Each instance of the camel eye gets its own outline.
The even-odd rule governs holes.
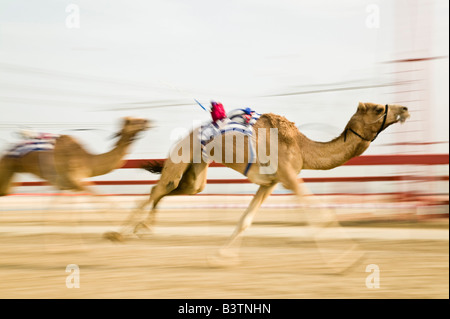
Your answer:
[[[375,110],[376,114],[381,114],[383,111],[383,109],[379,108],[378,108]]]

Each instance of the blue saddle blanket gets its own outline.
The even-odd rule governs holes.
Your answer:
[[[5,156],[10,157],[22,157],[31,152],[36,151],[50,151],[54,149],[56,138],[47,138],[45,139],[32,139],[26,140],[17,144],[6,152]]]

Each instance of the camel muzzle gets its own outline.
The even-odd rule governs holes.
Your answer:
[[[156,127],[156,125],[154,121],[150,120],[146,120],[145,127],[144,129],[147,130],[151,129]]]
[[[402,113],[398,114],[396,118],[396,122],[404,123],[409,117],[410,119],[410,114],[409,114],[407,106],[402,108]]]

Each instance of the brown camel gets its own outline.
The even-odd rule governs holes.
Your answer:
[[[298,179],[298,175],[302,169],[327,170],[340,166],[352,158],[361,155],[378,135],[382,131],[392,124],[405,121],[409,117],[408,108],[398,105],[383,105],[371,103],[359,103],[357,111],[351,118],[341,135],[329,142],[317,142],[309,139],[299,131],[294,123],[281,116],[271,113],[262,115],[254,125],[255,134],[258,135],[259,129],[264,128],[267,135],[266,142],[266,150],[270,149],[269,128],[278,128],[278,153],[277,166],[273,173],[261,173],[262,164],[259,157],[245,174],[249,158],[248,152],[244,152],[245,159],[242,163],[221,161],[224,165],[235,170],[247,176],[250,181],[260,186],[248,207],[241,218],[233,234],[221,251],[226,252],[243,232],[250,226],[259,207],[279,183],[296,194],[300,199],[310,201],[312,197],[305,187],[302,181]],[[192,195],[202,191],[206,183],[207,162],[193,162],[194,143],[191,143],[189,160],[177,163],[173,160],[173,152],[161,167],[156,163],[151,163],[148,168],[151,172],[162,172],[161,177],[157,184],[152,188],[150,196],[136,211],[132,212],[120,233],[114,232],[105,233],[105,237],[114,240],[121,240],[124,236],[139,232],[143,229],[149,228],[154,224],[157,205],[164,196],[173,195]],[[152,208],[147,218],[141,222],[132,224],[137,216],[148,204],[152,204]],[[186,139],[194,140],[198,133],[198,129],[192,132]],[[226,152],[226,143],[223,143],[222,155]],[[232,144],[234,148],[232,153],[236,154],[236,144]],[[247,138],[244,147],[248,147]]]
[[[128,117],[123,119],[122,128],[116,135],[119,138],[114,148],[108,152],[101,154],[91,154],[84,149],[74,138],[68,135],[62,135],[57,138],[53,150],[47,150],[33,151],[21,157],[13,157],[5,155],[0,161],[0,196],[8,195],[14,174],[19,173],[30,173],[47,181],[60,190],[83,191],[93,194],[95,193],[88,187],[89,183],[83,180],[86,178],[105,174],[119,167],[123,164],[123,160],[138,133],[149,128],[149,120]]]

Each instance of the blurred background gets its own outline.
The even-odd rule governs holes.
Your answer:
[[[0,150],[5,151],[18,141],[17,131],[24,129],[76,136],[90,152],[99,153],[109,150],[115,143],[109,137],[120,128],[119,119],[125,115],[154,119],[157,127],[145,133],[133,146],[129,159],[165,158],[179,128],[188,129],[211,118],[193,101],[194,97],[206,105],[212,99],[221,101],[227,110],[249,106],[261,113],[272,112],[280,114],[295,122],[301,131],[313,140],[328,141],[340,134],[360,101],[367,102],[403,104],[411,110],[411,119],[403,126],[395,125],[384,132],[363,155],[431,155],[417,162],[415,157],[406,158],[400,165],[345,166],[326,172],[304,171],[301,175],[312,182],[308,185],[314,193],[395,193],[414,192],[448,196],[449,101],[448,80],[448,2],[436,0],[390,1],[229,1],[225,3],[200,0],[190,1],[135,1],[128,3],[119,0],[77,1],[40,1],[0,0]],[[139,169],[118,170],[93,180],[154,180],[158,178]],[[209,184],[203,193],[253,193],[256,189],[253,184]],[[99,192],[114,194],[138,194],[148,192],[148,185],[99,186]],[[242,178],[239,174],[223,168],[214,168],[209,171],[209,179]],[[47,193],[48,187],[15,187],[15,193]],[[372,182],[362,179],[336,182],[320,179],[326,177],[359,177],[373,176]],[[16,177],[16,182],[37,181],[31,176],[24,175]],[[275,193],[284,193],[281,187]]]

